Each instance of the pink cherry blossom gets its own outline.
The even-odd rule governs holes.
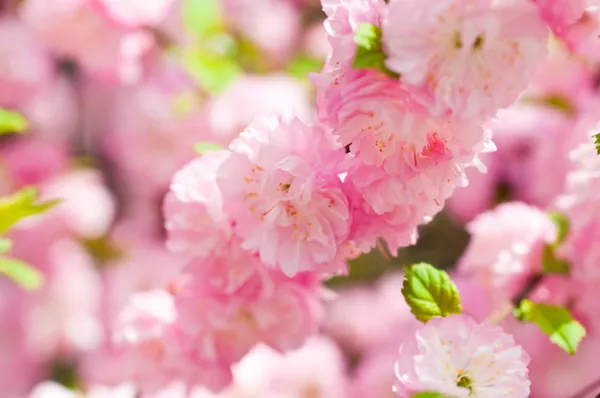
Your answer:
[[[277,350],[283,352],[300,347],[308,336],[315,333],[322,315],[317,279],[310,275],[300,275],[291,280],[278,272],[272,272],[267,275],[258,274],[251,278],[232,295],[214,294],[203,289],[204,281],[192,279],[182,287],[177,297],[177,305],[180,315],[179,325],[185,334],[190,337],[189,342],[199,357],[229,366],[238,361],[260,341]]]
[[[311,106],[311,99],[305,86],[298,80],[288,76],[276,73],[263,76],[246,75],[237,79],[220,95],[214,97],[207,105],[207,111],[213,135],[212,141],[226,145],[230,144],[232,140],[238,136],[241,131],[258,117],[274,114],[292,114],[305,122],[310,122],[314,117],[314,111]]]
[[[75,235],[84,238],[99,238],[107,232],[113,221],[116,210],[116,205],[112,194],[104,184],[103,177],[96,169],[81,169],[64,175],[46,184],[42,189],[41,196],[45,199],[59,199],[64,200],[56,211],[48,214],[48,217],[62,217]],[[94,203],[93,208],[89,203]]]
[[[560,34],[567,27],[577,22],[582,17],[585,10],[586,3],[590,3],[590,0],[531,0],[539,9],[541,16],[554,32]]]
[[[392,247],[403,246],[413,243],[415,228],[440,211],[455,187],[466,185],[465,168],[476,165],[481,171],[486,170],[478,159],[478,154],[495,150],[488,131],[477,124],[431,118],[422,106],[414,102],[398,82],[374,71],[355,71],[342,69],[331,73],[325,72],[312,78],[319,92],[318,102],[321,120],[331,126],[341,145],[346,146],[353,156],[349,161],[350,166],[345,181],[356,212],[356,241],[369,236],[371,228],[379,231]],[[391,224],[387,229],[382,221]],[[384,220],[378,221],[379,215]]]
[[[51,61],[43,46],[36,38],[34,34],[18,21],[11,18],[2,17],[0,21],[0,73],[0,106],[15,108],[25,106],[31,96],[52,77]]]
[[[477,216],[467,227],[472,237],[466,250],[459,262],[458,268],[461,273],[471,276],[484,286],[498,290],[500,297],[510,298],[520,290],[527,279],[537,272],[542,272],[542,253],[544,245],[553,243],[556,238],[557,230],[555,225],[546,213],[540,209],[517,202],[501,204],[496,208]]]
[[[184,253],[189,256],[207,257],[212,251],[218,250],[217,246],[227,241],[231,235],[231,225],[223,211],[221,194],[216,179],[218,169],[229,155],[227,151],[215,151],[206,154],[192,161],[174,175],[169,194],[165,197],[164,210],[166,220],[165,227],[169,233],[167,244],[170,250]]]
[[[500,108],[510,106],[526,86],[537,64],[545,56],[548,34],[533,5],[525,1],[513,1],[471,0],[467,1],[449,0],[439,1],[434,5],[417,0],[391,2],[383,27],[383,41],[388,58],[386,64],[392,70],[402,75],[402,80],[413,93],[428,106],[432,113],[461,118],[483,118],[491,116]]]
[[[396,398],[397,396],[392,387],[394,383],[394,364],[396,359],[395,350],[397,346],[391,347],[387,347],[372,353],[363,358],[357,368],[351,383],[351,392],[350,397],[355,398],[361,398],[366,396],[370,396],[376,398]]]
[[[108,360],[116,365],[119,370],[118,384],[124,380],[135,380],[141,390],[150,393],[159,391],[174,381],[181,381],[190,387],[198,383],[214,389],[223,389],[230,381],[231,375],[229,369],[203,357],[199,357],[187,346],[183,344],[177,327],[179,314],[173,296],[164,291],[157,290],[134,294],[122,312],[116,326],[113,340],[118,351],[109,354]]]
[[[66,171],[68,166],[68,148],[62,144],[33,139],[25,138],[5,145],[0,148],[0,155],[2,159],[2,163],[0,166],[0,172],[2,175],[2,181],[0,184],[0,193],[5,194],[12,193],[26,186],[37,185],[41,185],[53,180]]]
[[[241,238],[243,249],[258,251],[262,262],[268,265],[281,268],[287,275],[292,276],[301,271],[331,272],[341,269],[338,259],[350,230],[351,221],[348,205],[338,174],[338,165],[343,155],[343,148],[336,147],[327,131],[321,126],[307,126],[297,119],[263,118],[253,123],[231,146],[231,155],[219,168],[217,181],[223,196],[224,208],[235,224],[234,232]]]
[[[287,60],[290,56],[294,45],[299,39],[301,25],[300,14],[291,0],[222,0],[223,14],[229,22],[236,30],[256,44],[267,53],[267,55],[277,63]]]
[[[334,299],[329,306],[323,329],[327,334],[331,336],[346,349],[352,352],[363,353],[383,347],[389,347],[391,342],[397,344],[405,336],[413,331],[417,327],[417,322],[400,294],[404,278],[402,274],[391,274],[372,286],[357,286],[340,291],[339,296]],[[406,331],[399,336],[398,330]]]
[[[142,0],[91,0],[99,7],[115,22],[122,25],[132,27],[156,26],[161,24],[168,16],[171,9],[176,4],[176,0],[156,0],[151,2],[147,2]]]
[[[150,35],[140,30],[132,30],[116,24],[105,15],[100,8],[93,4],[94,0],[61,0],[50,4],[43,0],[25,0],[20,7],[20,15],[27,26],[41,37],[53,51],[62,56],[74,58],[95,75],[120,81],[135,81],[139,79],[142,73],[142,57],[154,46],[154,40]]]
[[[150,198],[157,200],[163,195],[173,174],[195,156],[194,145],[200,141],[211,141],[209,120],[202,107],[202,99],[196,94],[193,82],[181,67],[173,59],[163,58],[154,63],[145,79],[137,84],[120,88],[114,98],[115,103],[108,109],[112,116],[106,131],[101,132],[102,145],[107,155],[117,165],[119,172],[131,182],[127,187],[128,193],[137,198]],[[130,148],[136,147],[136,156],[131,156]]]
[[[337,345],[323,336],[310,338],[301,348],[282,355],[266,346],[262,345],[255,347],[236,367],[234,371],[234,385],[224,393],[223,398],[232,398],[246,394],[268,398],[285,397],[317,397],[346,398],[347,394],[345,367],[345,361]]]
[[[416,335],[401,346],[400,353],[395,366],[396,379],[395,390],[400,397],[407,398],[414,392],[431,391],[458,397],[478,396],[499,397],[511,396],[526,398],[530,392],[530,384],[527,367],[530,358],[521,347],[515,344],[514,339],[500,328],[484,324],[478,324],[466,315],[451,315],[445,318],[434,318],[417,331]]]
[[[369,23],[377,26],[381,26],[381,19],[387,4],[382,0],[322,0],[321,3],[326,14],[327,18],[324,24],[328,37],[331,51],[327,59],[325,70],[330,70],[335,69],[341,66],[349,66],[352,62],[356,49],[356,44],[354,40],[354,34],[361,23]]]

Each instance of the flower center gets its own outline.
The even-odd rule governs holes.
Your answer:
[[[484,43],[484,39],[482,35],[479,35],[473,43],[473,47],[472,45],[473,50],[479,50],[483,47]]]
[[[457,386],[459,387],[468,388],[471,393],[472,391],[472,380],[468,377],[459,372],[457,376]]]

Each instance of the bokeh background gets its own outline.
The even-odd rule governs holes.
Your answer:
[[[307,75],[320,70],[329,49],[323,25],[324,15],[318,0],[152,0],[151,6],[139,7],[140,2],[124,0],[0,0],[0,107],[24,114],[29,126],[25,134],[3,135],[0,139],[0,194],[9,194],[29,185],[37,187],[42,198],[63,198],[63,203],[41,217],[19,224],[8,236],[15,242],[10,254],[34,266],[45,276],[42,288],[29,293],[8,280],[0,280],[0,398],[26,397],[38,382],[51,379],[71,388],[89,385],[102,370],[92,353],[110,334],[110,323],[132,292],[164,287],[183,265],[181,259],[167,251],[161,205],[173,173],[197,155],[195,144],[211,142],[225,147],[255,116],[291,112],[306,121],[315,120],[315,94]],[[420,261],[451,269],[470,240],[464,224],[480,212],[504,201],[520,199],[544,208],[564,186],[568,149],[575,144],[553,139],[539,140],[540,123],[554,123],[543,131],[549,136],[563,124],[564,106],[546,103],[512,111],[497,138],[498,151],[485,157],[489,174],[473,177],[472,186],[460,189],[443,212],[421,229],[418,244],[391,254],[384,245],[352,262],[349,277],[333,278],[328,284],[344,298],[332,303],[322,339],[310,343],[299,368],[320,361],[330,366],[305,378],[331,377],[339,367],[348,389],[317,396],[310,388],[294,396],[301,398],[391,397],[392,362],[402,330],[412,320],[401,304],[401,267]],[[342,366],[326,357],[331,350],[343,352]]]

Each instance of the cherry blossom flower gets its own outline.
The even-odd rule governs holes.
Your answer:
[[[307,126],[297,119],[264,118],[256,121],[230,146],[231,154],[219,168],[217,181],[223,197],[224,209],[235,224],[234,231],[242,240],[242,248],[259,252],[262,263],[278,268],[291,277],[301,271],[333,272],[341,268],[337,261],[350,230],[351,221],[347,199],[342,189],[342,183],[338,175],[338,165],[344,153],[342,148],[336,147],[327,131],[319,125]]]
[[[494,114],[498,109],[511,105],[526,86],[536,67],[546,54],[548,35],[542,21],[538,18],[535,6],[525,1],[514,1],[470,0],[466,1],[448,0],[439,1],[434,5],[417,0],[391,2],[383,27],[383,41],[388,58],[386,64],[392,70],[402,75],[402,81],[434,114],[471,119],[484,119]]]
[[[510,298],[520,290],[527,279],[537,272],[542,272],[542,252],[546,244],[551,244],[556,240],[557,234],[556,226],[550,218],[543,210],[518,202],[501,204],[496,208],[477,216],[467,227],[472,236],[468,246],[458,265],[459,272],[472,277],[484,286],[498,290],[500,297]]]
[[[459,397],[503,397],[510,396],[526,398],[530,392],[530,384],[527,366],[530,360],[526,352],[516,344],[511,336],[503,332],[501,328],[477,323],[466,315],[451,315],[444,318],[434,318],[417,331],[416,335],[402,345],[395,367],[396,379],[395,390],[400,397],[407,398],[414,392],[432,391]]]

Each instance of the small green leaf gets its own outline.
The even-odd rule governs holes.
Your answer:
[[[208,152],[216,151],[224,149],[224,148],[217,144],[208,142],[200,142],[195,145],[195,151],[202,155]]]
[[[558,346],[571,355],[575,354],[578,345],[585,336],[586,332],[585,328],[577,321],[573,318],[567,309],[563,307],[537,303],[526,299],[521,302],[519,307],[515,312],[515,316],[520,320],[537,324],[543,333],[549,336],[551,341]]]
[[[58,204],[61,200],[55,200],[37,203],[37,192],[35,188],[26,188],[10,196],[0,198],[0,235],[4,233],[13,225],[22,219],[31,216],[40,214],[48,210]]]
[[[392,78],[399,78],[400,75],[388,69],[385,64],[385,56],[381,42],[381,28],[372,24],[362,23],[357,30],[354,37],[357,47],[356,54],[353,63],[353,68],[358,69],[374,69],[386,74]]]
[[[222,30],[223,24],[219,0],[184,0],[181,5],[182,19],[184,25],[187,31],[200,38],[216,33]]]
[[[21,133],[28,129],[28,123],[26,119],[19,113],[0,108],[0,135],[4,134],[17,133]]]
[[[461,313],[462,311],[458,290],[446,272],[438,269],[429,264],[423,263],[418,263],[407,268],[405,272],[405,279],[403,284],[402,293],[412,312],[419,321],[426,322],[433,317],[440,316],[446,316],[452,313]]]
[[[12,247],[12,243],[11,240],[4,238],[0,238],[0,253],[4,253],[8,252],[11,248]]]
[[[599,154],[600,156],[600,133],[593,135],[594,140],[594,144],[598,155]]]
[[[570,227],[570,223],[568,217],[562,213],[556,212],[550,212],[549,215],[550,219],[554,222],[557,228],[557,238],[554,244],[556,246],[560,245],[564,241],[567,236],[569,232]]]
[[[543,270],[544,274],[558,274],[569,275],[570,271],[570,267],[569,263],[565,260],[557,257],[555,253],[554,247],[551,245],[545,245],[543,250],[542,259]]]
[[[319,72],[322,68],[324,63],[323,60],[305,55],[300,55],[291,61],[287,68],[288,74],[296,78],[305,79],[310,73],[315,72]]]
[[[201,87],[213,94],[221,92],[225,89],[237,78],[243,73],[242,68],[232,59],[226,56],[207,51],[202,51],[198,50],[194,51],[183,52],[182,59],[185,68]]]
[[[441,393],[431,392],[422,392],[415,394],[410,398],[450,398],[446,395],[440,394]]]
[[[3,274],[27,290],[34,290],[40,287],[43,282],[43,277],[39,270],[19,260],[5,257],[0,257],[0,274]]]

